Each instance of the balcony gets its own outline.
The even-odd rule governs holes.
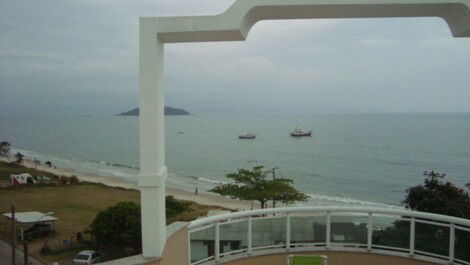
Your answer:
[[[108,264],[156,264],[201,265],[216,264],[245,265],[256,264],[285,265],[287,256],[293,254],[304,254],[327,255],[329,265],[353,264],[366,265],[386,264],[409,265],[440,264],[470,264],[470,220],[447,216],[414,211],[376,208],[332,207],[292,207],[286,208],[267,209],[237,212],[202,218],[189,223],[174,223],[167,228],[168,239],[162,257],[158,260],[147,260],[137,256],[121,262],[113,261]]]
[[[194,221],[189,226],[189,265],[218,263],[243,264],[235,261],[260,256],[273,255],[285,261],[286,253],[309,252],[319,252],[331,257],[330,264],[335,264],[334,260],[347,256],[359,258],[365,254],[369,256],[391,256],[405,258],[402,264],[420,264],[418,261],[446,264],[470,264],[469,256],[470,250],[470,220],[415,211],[366,208],[330,207],[303,207],[299,208],[290,208],[268,209],[234,213],[210,217]]]

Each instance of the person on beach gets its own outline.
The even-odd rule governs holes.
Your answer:
[[[195,193],[196,197],[198,194],[198,190],[199,189],[195,188]]]

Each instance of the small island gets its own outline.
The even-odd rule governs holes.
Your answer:
[[[167,115],[189,115],[191,114],[187,111],[183,109],[176,108],[164,106],[164,114]],[[123,112],[117,115],[124,116],[138,116],[139,114],[139,108],[135,108],[129,111]]]

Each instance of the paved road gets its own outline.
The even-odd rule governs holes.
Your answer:
[[[11,255],[11,245],[1,240],[0,241],[0,265],[10,265],[12,264]],[[24,265],[24,255],[22,251],[18,249],[16,249],[16,265]],[[35,259],[31,257],[30,256],[28,262],[30,263],[27,265],[44,265]]]
[[[65,260],[63,260],[56,262],[60,265],[73,265],[73,261],[69,259]]]

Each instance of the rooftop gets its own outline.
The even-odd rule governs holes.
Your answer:
[[[29,212],[16,212],[15,215],[15,219],[17,223],[26,224],[34,223],[38,221],[38,220],[42,222],[49,222],[57,220],[58,219],[52,216],[43,213],[35,211],[31,211]],[[13,215],[10,213],[5,213],[2,215],[11,220],[12,219],[11,215]]]

